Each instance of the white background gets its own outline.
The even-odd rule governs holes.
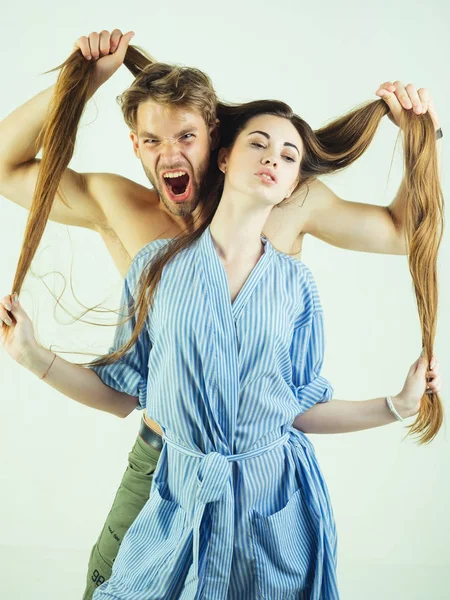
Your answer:
[[[317,2],[243,2],[186,1],[158,2],[32,2],[7,2],[2,10],[0,117],[55,81],[55,75],[38,75],[64,61],[78,36],[116,27],[137,32],[133,41],[161,60],[199,67],[211,76],[220,97],[234,102],[267,97],[285,100],[315,128],[362,102],[373,98],[379,83],[397,79],[431,90],[447,138],[449,128],[450,85],[448,75],[450,9],[443,1]],[[90,549],[100,531],[121,478],[140,421],[137,413],[124,420],[82,407],[64,398],[15,364],[0,351],[0,454],[2,458],[0,506],[0,596],[9,600],[73,600],[81,598]],[[313,438],[332,497],[340,536],[339,575],[343,600],[439,600],[450,597],[450,452],[446,426],[428,448],[401,439],[405,431],[399,423],[375,430],[347,435]],[[409,366],[421,352],[420,332],[406,257],[378,256],[340,250],[308,237],[305,241],[303,257],[318,281],[326,317],[327,349],[324,373],[334,384],[337,399],[363,399],[399,392]],[[91,232],[50,223],[33,269],[40,274],[59,269],[68,278],[72,265],[74,292],[87,305],[108,300],[109,306],[117,306],[122,283],[99,237]],[[139,162],[135,159],[115,97],[133,80],[124,67],[99,91],[85,116],[72,166],[79,171],[111,171],[146,183]],[[401,154],[393,152],[398,129],[386,118],[366,156],[344,173],[324,180],[345,199],[388,205],[401,179]],[[58,324],[53,315],[54,302],[40,280],[28,278],[21,301],[37,319],[41,341],[66,350],[106,349],[112,328]],[[0,295],[10,292],[26,218],[26,212],[0,197]],[[435,349],[448,380],[450,317],[449,237],[446,233],[440,255],[440,315]],[[448,164],[444,152],[443,187],[448,196]],[[76,315],[82,311],[68,292],[64,298]],[[49,276],[45,281],[59,291],[62,279]],[[69,322],[67,315],[57,310],[58,322]]]

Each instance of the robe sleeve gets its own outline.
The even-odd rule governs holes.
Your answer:
[[[294,330],[291,348],[292,368],[292,376],[295,393],[299,403],[300,414],[306,411],[317,403],[331,400],[333,393],[333,388],[327,379],[321,375],[325,349],[323,312],[316,284],[309,270],[307,270],[303,279],[302,277],[303,303],[302,310],[298,317]]]
[[[147,326],[145,325],[136,342],[128,352],[119,360],[111,364],[91,367],[105,384],[117,390],[138,398],[137,409],[144,409],[146,405],[148,370],[149,355],[151,347]],[[109,353],[115,351],[130,339],[136,324],[135,316],[128,318],[134,304],[134,300],[130,290],[130,281],[126,279],[123,288],[119,321],[115,333],[113,344],[109,349]]]

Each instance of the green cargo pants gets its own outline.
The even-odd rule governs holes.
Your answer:
[[[105,581],[110,578],[113,563],[118,553],[121,542],[125,534],[145,504],[149,497],[153,475],[161,452],[144,442],[139,435],[129,455],[129,462],[102,531],[91,553],[89,563],[86,588],[82,600],[91,600],[95,590]]]

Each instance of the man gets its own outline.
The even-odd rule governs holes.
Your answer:
[[[60,195],[56,198],[50,216],[53,221],[89,228],[100,233],[120,273],[124,276],[132,259],[143,246],[157,238],[167,238],[194,227],[202,181],[215,140],[215,120],[205,118],[205,110],[198,107],[194,97],[202,98],[205,106],[216,101],[214,91],[207,78],[192,70],[174,70],[176,83],[171,82],[171,72],[156,73],[139,89],[134,111],[127,112],[128,93],[123,95],[122,107],[131,131],[134,152],[140,160],[154,189],[149,189],[118,175],[93,173],[80,174],[68,169],[62,178]],[[339,247],[362,251],[395,254],[406,254],[403,227],[405,203],[401,185],[397,195],[389,207],[348,202],[339,198],[322,182],[316,181],[310,186],[307,196],[302,189],[283,207],[273,211],[263,231],[277,249],[300,256],[304,234],[308,233]],[[130,462],[103,530],[91,554],[85,599],[91,598],[95,588],[109,578],[113,562],[124,534],[147,500],[162,441],[160,428],[155,422],[144,418],[138,438],[129,457]],[[41,93],[19,108],[0,124],[0,193],[25,208],[30,207],[39,168],[36,140],[44,122],[53,92],[52,88]],[[96,60],[94,93],[121,65],[133,34],[114,30],[111,34],[106,31],[79,39],[76,45],[87,60]],[[398,124],[403,109],[413,110],[417,115],[429,110],[438,130],[438,120],[427,91],[398,83],[384,83],[376,93],[389,104],[391,120]],[[185,85],[185,101],[174,103],[167,91]],[[0,319],[10,318],[2,313]]]

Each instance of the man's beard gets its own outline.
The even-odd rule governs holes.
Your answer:
[[[157,180],[141,160],[141,162],[145,173],[152,186],[167,209],[172,215],[182,217],[187,217],[193,214],[199,203],[200,199],[203,194],[203,185],[202,185],[208,165],[207,160],[199,166],[190,183],[193,190],[193,196],[188,200],[178,203],[173,202],[167,197],[165,188],[162,189]],[[172,167],[172,169],[183,168],[178,165]]]

